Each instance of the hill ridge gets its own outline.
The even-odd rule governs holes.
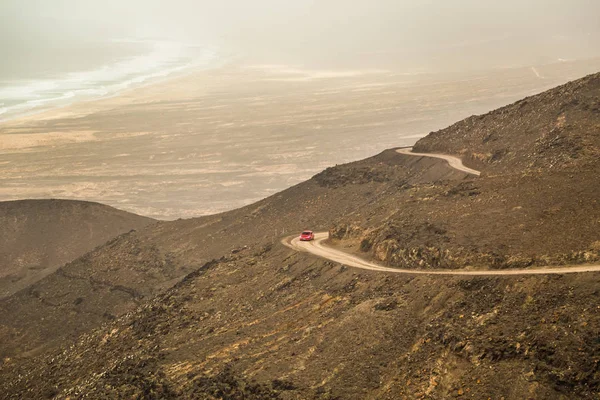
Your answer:
[[[27,199],[0,202],[0,298],[6,297],[36,282],[54,271],[62,265],[84,254],[120,234],[152,224],[155,220],[119,210],[113,207],[88,201],[53,199]]]

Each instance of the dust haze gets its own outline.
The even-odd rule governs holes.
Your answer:
[[[466,0],[445,1],[399,0],[353,1],[337,0],[315,1],[242,0],[206,1],[178,0],[170,1],[156,0],[104,1],[58,0],[50,2],[42,0],[4,0],[0,6],[0,48],[60,48],[76,46],[78,42],[114,38],[165,38],[218,47],[246,60],[264,63],[289,63],[302,66],[396,68],[408,71],[431,72],[472,69],[504,68],[553,62],[557,60],[591,58],[600,54],[597,42],[600,36],[600,2],[589,0],[560,1],[554,0],[505,1],[501,2]]]

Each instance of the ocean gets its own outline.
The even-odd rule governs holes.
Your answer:
[[[189,70],[209,67],[220,60],[217,49],[209,46],[201,46],[166,40],[130,40],[124,39],[109,41],[95,45],[59,51],[52,57],[42,54],[32,58],[30,62],[24,63],[17,57],[11,58],[9,49],[3,49],[6,56],[4,64],[0,71],[0,122],[85,100],[90,100],[114,95],[124,90],[139,86]],[[11,68],[10,60],[19,64]]]

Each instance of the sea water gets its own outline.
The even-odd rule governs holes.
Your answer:
[[[71,48],[67,53],[63,50],[60,58],[45,56],[35,58],[34,65],[21,64],[18,69],[0,68],[0,121],[5,121],[13,118],[67,105],[77,101],[94,99],[114,95],[126,89],[146,84],[158,79],[181,73],[189,69],[207,67],[217,62],[219,58],[217,48],[190,44],[167,40],[139,40],[110,40],[95,49],[90,47],[82,48]]]

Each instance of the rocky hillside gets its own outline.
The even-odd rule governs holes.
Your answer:
[[[363,218],[346,218],[331,229],[332,237],[342,239],[357,251],[391,265],[413,268],[458,268],[469,266],[480,268],[503,268],[584,263],[600,261],[600,134],[600,73],[524,100],[482,116],[474,116],[443,130],[429,134],[415,145],[415,151],[453,154],[462,158],[468,166],[482,170],[482,177],[471,177],[458,185],[452,182],[413,186],[397,196],[398,207],[379,226]]]
[[[247,254],[257,248],[278,244],[281,236],[305,229],[327,230],[335,218],[356,214],[370,207],[376,206],[383,210],[393,207],[394,199],[385,195],[391,190],[398,191],[407,178],[412,183],[427,182],[434,176],[461,180],[465,175],[449,169],[434,160],[400,157],[392,150],[373,158],[348,165],[359,174],[378,175],[376,179],[360,179],[345,189],[331,190],[338,184],[330,182],[329,171],[315,178],[248,207],[215,216],[168,222],[159,222],[144,229],[124,234],[78,259],[62,267],[53,274],[8,298],[0,301],[0,357],[29,356],[88,330],[133,309],[171,286],[210,260],[234,253]]]
[[[114,208],[96,203],[62,200],[24,200],[16,201],[0,202],[0,298],[13,294],[55,271],[60,266],[79,257],[116,236],[134,229],[139,229],[153,223],[152,219],[121,211]]]
[[[112,322],[81,336],[76,343],[27,360],[6,359],[0,371],[0,392],[7,398],[78,398],[85,394],[88,398],[213,399],[229,398],[326,399],[470,398],[541,399],[595,398],[600,389],[598,329],[600,325],[600,274],[517,278],[458,278],[393,275],[354,270],[277,246],[251,249],[202,266],[172,289]]]
[[[544,263],[562,264],[596,260],[600,249],[599,166],[597,132],[589,129],[597,115],[593,108],[581,109],[567,119],[572,127],[563,131],[567,142],[578,136],[587,147],[574,157],[553,148],[557,162],[528,163],[537,152],[534,140],[525,140],[506,157],[494,160],[473,156],[469,165],[484,170],[479,179],[451,169],[441,160],[400,155],[392,149],[370,159],[328,169],[310,180],[243,209],[205,218],[160,223],[121,236],[13,296],[0,301],[0,398],[182,398],[381,399],[414,398],[595,399],[600,391],[600,305],[600,274],[481,278],[457,278],[387,274],[353,269],[288,249],[279,243],[283,236],[305,229],[331,230],[339,247],[391,264],[415,268],[512,268]],[[527,100],[539,106],[528,111],[514,104],[504,124],[531,114],[538,127],[549,126],[560,118],[557,92],[600,98],[597,75]],[[466,154],[488,154],[467,128],[459,139],[454,140],[456,126],[418,142],[421,150]],[[503,110],[482,117],[497,133],[496,144],[504,143]],[[445,134],[450,138],[447,148],[439,138]]]
[[[415,151],[424,152],[441,152],[460,156],[468,165],[481,170],[488,175],[505,174],[543,174],[558,170],[573,170],[595,168],[600,158],[600,74],[595,74],[548,91],[483,115],[470,117],[448,128],[432,133],[415,144]]]

